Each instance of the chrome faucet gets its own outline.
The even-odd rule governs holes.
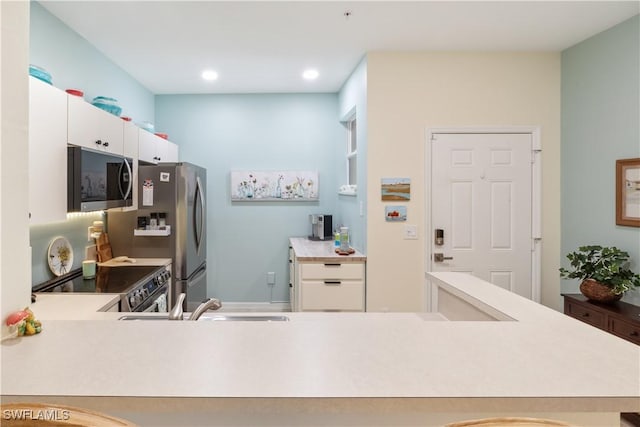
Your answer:
[[[207,298],[193,311],[189,317],[189,320],[198,320],[201,315],[206,311],[212,309],[210,310],[215,310],[220,309],[222,305],[219,299],[213,298]]]
[[[185,293],[181,293],[178,298],[178,300],[174,306],[171,310],[168,316],[169,321],[170,320],[183,320],[183,311],[182,306],[186,295]]]

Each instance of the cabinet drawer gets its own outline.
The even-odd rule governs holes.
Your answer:
[[[301,310],[334,310],[357,311],[364,311],[364,281],[328,281],[314,281],[301,283]]]
[[[597,311],[581,305],[577,304],[569,303],[566,310],[568,315],[584,322],[592,325],[601,329],[606,329],[605,315]]]
[[[612,333],[618,336],[634,343],[640,345],[640,326],[612,317],[610,317],[610,323],[609,328]]]
[[[301,278],[304,279],[314,280],[337,279],[364,280],[364,263],[300,263],[301,273]]]

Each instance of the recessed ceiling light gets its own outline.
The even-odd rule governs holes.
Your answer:
[[[202,77],[204,80],[211,81],[216,80],[218,77],[218,73],[212,70],[206,70],[202,72]]]
[[[316,79],[319,75],[319,73],[317,70],[313,69],[308,69],[303,72],[303,78],[308,80],[312,80]]]

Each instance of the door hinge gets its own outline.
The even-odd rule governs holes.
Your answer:
[[[537,160],[538,156],[541,151],[540,149],[533,149],[532,151],[531,160],[531,164],[535,164]]]

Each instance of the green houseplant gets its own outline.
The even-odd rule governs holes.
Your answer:
[[[577,251],[571,252],[566,255],[570,262],[571,269],[560,268],[560,274],[562,278],[573,278],[582,279],[580,289],[583,294],[590,299],[602,302],[610,302],[619,300],[623,295],[627,291],[640,286],[640,276],[628,268],[629,262],[629,254],[615,247],[603,247],[598,245],[580,246]]]

